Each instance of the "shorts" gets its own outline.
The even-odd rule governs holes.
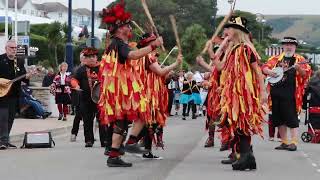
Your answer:
[[[272,122],[275,128],[276,127],[282,126],[284,125],[290,128],[295,128],[299,127],[299,123],[298,114],[296,110],[296,102],[294,98],[292,99],[285,99],[281,98],[271,97],[272,99],[272,113],[271,118],[272,116]]]

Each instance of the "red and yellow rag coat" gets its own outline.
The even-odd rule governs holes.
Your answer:
[[[157,63],[157,59],[154,52],[152,52],[145,57],[146,70],[142,77],[145,87],[144,92],[145,90],[146,97],[148,101],[147,105],[146,112],[147,115],[145,117],[146,123],[150,125],[154,123],[158,123],[158,125],[163,126],[166,124],[167,115],[168,101],[168,91],[165,84],[165,80],[164,77],[162,77],[153,72],[149,69],[149,66],[154,63]]]
[[[252,55],[257,60],[257,56],[248,45],[242,43],[233,47],[232,50],[228,53],[225,65],[221,72],[219,89],[221,89],[221,95],[219,101],[208,102],[214,107],[221,108],[220,112],[221,118],[221,125],[228,124],[227,128],[233,138],[237,130],[241,130],[244,134],[249,135],[258,134],[262,136],[262,125],[265,112],[260,101],[260,90],[258,78],[251,67],[250,60]]]
[[[297,70],[296,75],[296,87],[295,91],[296,109],[299,114],[300,113],[302,108],[304,91],[305,91],[305,85],[307,84],[312,72],[311,67],[306,63],[304,64],[300,64],[300,68],[301,67],[306,71],[306,75],[305,76],[301,76]],[[275,68],[278,63],[283,60],[284,56],[284,52],[280,55],[271,57],[263,66],[262,69],[267,68],[271,69]],[[296,61],[295,63],[300,63],[306,60],[305,59],[303,56],[296,54],[294,54]],[[271,97],[269,94],[269,105],[271,108],[272,104],[271,101]],[[268,84],[268,89],[270,92],[270,84]]]
[[[126,60],[125,64],[122,64],[119,62],[117,50],[113,50],[103,55],[98,76],[101,83],[100,86],[100,99],[98,105],[100,111],[100,115],[101,123],[105,125],[118,120],[127,120],[132,121],[142,119],[146,112],[146,106],[147,100],[144,91],[143,92],[144,87],[143,82],[141,79],[141,75],[144,71],[143,60]]]

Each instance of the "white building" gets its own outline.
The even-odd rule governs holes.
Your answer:
[[[17,9],[19,13],[28,15],[33,16],[44,17],[45,15],[44,11],[38,10],[34,4],[33,4],[31,0],[17,0]],[[15,7],[15,0],[8,0],[8,3],[9,11],[14,11]],[[5,8],[5,0],[0,0],[0,10],[4,10]]]

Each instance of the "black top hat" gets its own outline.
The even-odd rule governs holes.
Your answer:
[[[292,37],[285,37],[281,40],[281,44],[296,44],[294,45],[298,46],[298,42],[296,38]]]
[[[249,30],[247,28],[247,22],[248,22],[246,18],[238,16],[231,16],[228,22],[224,26],[224,28],[228,28],[230,27],[241,30],[242,31],[246,33],[249,33]]]

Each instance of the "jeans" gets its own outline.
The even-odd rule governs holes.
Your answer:
[[[38,101],[32,100],[27,101],[28,104],[32,106],[32,107],[35,111],[38,116],[44,116],[45,111],[42,106]]]

